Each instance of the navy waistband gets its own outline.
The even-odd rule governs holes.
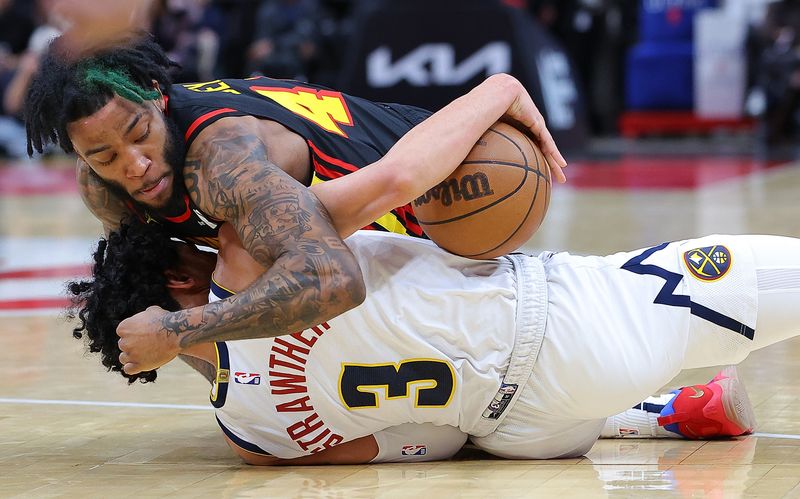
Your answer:
[[[210,287],[211,293],[215,296],[220,299],[224,299],[231,296],[232,296],[236,293],[223,287],[216,282],[212,276]]]

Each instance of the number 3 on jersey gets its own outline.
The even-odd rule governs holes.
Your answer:
[[[290,111],[316,124],[327,131],[347,138],[347,135],[338,124],[353,126],[352,117],[343,96],[339,92],[319,90],[301,87],[290,89],[274,87],[251,86],[251,90],[276,102]]]
[[[398,364],[391,363],[381,364],[355,364],[343,363],[339,383],[340,397],[344,405],[349,409],[378,408],[379,404],[378,392],[382,392],[387,400],[410,397],[415,392],[415,407],[446,407],[452,399],[456,386],[454,368],[446,361],[427,359],[413,359],[403,361]]]

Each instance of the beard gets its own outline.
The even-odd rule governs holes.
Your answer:
[[[174,206],[179,210],[183,209],[183,198],[186,190],[183,178],[183,169],[185,158],[185,144],[182,133],[175,122],[169,116],[163,115],[166,132],[165,142],[162,154],[164,162],[169,166],[173,176],[171,191],[167,200],[159,206],[148,205],[137,201],[128,193],[122,185],[116,182],[101,179],[111,192],[122,199],[127,199],[140,206],[147,208],[169,213]]]
[[[185,143],[182,132],[174,121],[168,116],[164,115],[164,119],[166,127],[166,138],[163,155],[165,163],[169,166],[173,174],[172,190],[166,203],[160,209],[168,209],[173,206],[177,207],[179,211],[183,209],[183,198],[186,190],[183,173],[186,152]]]
[[[185,143],[182,132],[174,121],[168,116],[163,116],[165,122],[167,134],[164,150],[164,160],[171,168],[175,176],[176,183],[183,187],[183,170],[186,152],[185,147]],[[173,195],[175,190],[178,190],[173,188]]]

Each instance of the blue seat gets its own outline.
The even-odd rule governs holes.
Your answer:
[[[642,0],[640,5],[639,20],[640,33],[638,38],[642,42],[656,42],[679,41],[691,42],[693,38],[693,22],[695,13],[703,9],[718,6],[719,0]]]
[[[628,53],[626,63],[626,85],[625,94],[626,110],[692,110],[694,105],[693,70],[693,44],[689,42],[649,42],[635,45]]]

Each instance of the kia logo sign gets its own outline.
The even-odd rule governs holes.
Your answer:
[[[511,46],[502,40],[487,44],[457,64],[453,45],[445,43],[425,44],[418,47],[406,55],[393,62],[391,50],[388,46],[382,46],[369,53],[366,60],[367,84],[374,88],[385,88],[394,86],[403,81],[413,86],[456,86],[464,84],[479,75],[486,77],[493,74],[511,71]]]
[[[579,97],[578,90],[573,80],[569,61],[563,52],[543,48],[537,57],[537,67],[543,99],[548,120],[548,127],[557,130],[565,130],[573,128],[576,124],[576,104]]]

